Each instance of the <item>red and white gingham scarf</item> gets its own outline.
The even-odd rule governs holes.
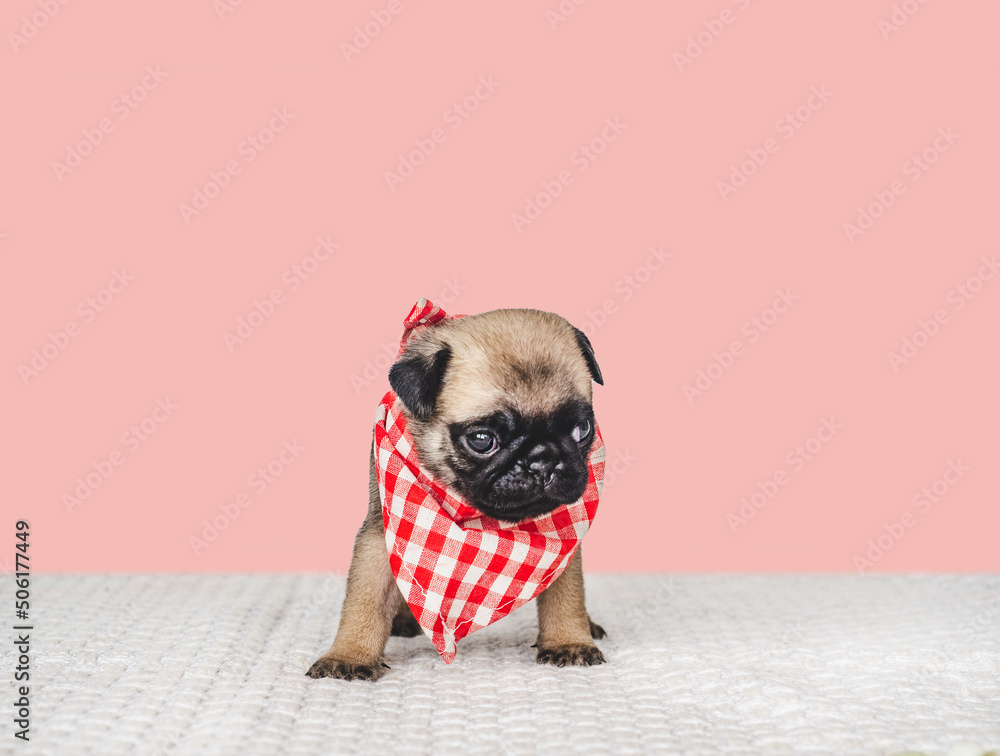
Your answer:
[[[514,524],[491,519],[464,501],[458,493],[444,486],[421,467],[395,393],[388,392],[376,411],[374,441],[377,473],[390,565],[398,586],[418,622],[447,664],[455,658],[457,642],[467,635],[500,619],[539,594],[563,572],[595,516],[604,477],[605,449],[601,433],[595,426],[595,439],[588,461],[588,484],[581,499],[558,507],[548,514]],[[422,298],[404,321],[405,330],[400,351],[412,335],[450,316]]]

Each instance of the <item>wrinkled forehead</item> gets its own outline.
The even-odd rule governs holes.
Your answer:
[[[524,418],[538,418],[551,416],[571,402],[590,404],[592,400],[591,378],[581,355],[575,362],[573,352],[566,355],[511,355],[486,348],[455,355],[445,380],[441,396],[442,421],[453,423],[490,415],[501,408],[512,410]]]

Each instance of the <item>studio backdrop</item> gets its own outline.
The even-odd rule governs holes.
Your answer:
[[[605,378],[594,399],[608,454],[605,492],[586,545],[589,571],[986,571],[998,569],[1000,249],[996,230],[999,117],[996,96],[998,6],[990,3],[769,3],[744,0],[686,3],[543,2],[515,4],[383,2],[287,4],[201,0],[157,6],[119,1],[79,3],[17,1],[5,16],[0,102],[4,103],[0,198],[4,524],[28,520],[35,571],[345,571],[366,506],[372,423],[409,309],[422,296],[454,314],[524,306],[558,312],[589,335]]]

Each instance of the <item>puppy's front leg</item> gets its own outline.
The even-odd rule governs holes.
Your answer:
[[[401,598],[392,573],[386,549],[379,496],[375,483],[374,457],[371,463],[370,501],[368,515],[357,535],[347,581],[345,597],[338,629],[333,645],[320,659],[315,662],[306,674],[314,678],[330,677],[351,680],[355,679],[376,680],[388,669],[383,660],[384,651]]]
[[[312,678],[331,677],[349,680],[356,679],[377,680],[387,668],[382,658],[398,605],[399,596],[389,564],[384,538],[379,528],[371,527],[367,520],[356,538],[339,626],[333,645],[320,659],[315,662],[306,674]]]
[[[589,620],[585,605],[581,547],[579,547],[565,570],[537,599],[539,630],[536,661],[540,663],[550,663],[558,666],[577,665],[594,665],[604,663],[605,658],[592,639],[604,637],[604,629]]]

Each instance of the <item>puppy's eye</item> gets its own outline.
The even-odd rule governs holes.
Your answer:
[[[468,445],[472,450],[480,454],[488,454],[493,452],[500,446],[497,438],[492,432],[486,431],[476,431],[466,435],[465,439]]]
[[[592,431],[592,425],[589,421],[584,420],[574,428],[571,435],[574,440],[579,443],[587,439],[590,435]]]

